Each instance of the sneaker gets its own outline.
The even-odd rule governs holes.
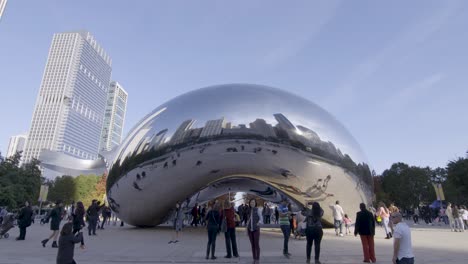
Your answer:
[[[339,236],[342,237],[343,237],[343,233],[340,233]]]
[[[168,244],[175,243],[173,241],[169,241]]]

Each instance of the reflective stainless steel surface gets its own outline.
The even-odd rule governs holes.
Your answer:
[[[87,160],[76,158],[61,152],[57,152],[44,149],[41,153],[39,159],[41,163],[41,167],[48,169],[55,172],[60,173],[57,175],[62,175],[77,176],[81,174],[91,174],[102,175],[106,170],[106,162],[102,156],[96,160]]]
[[[138,226],[150,226],[160,224],[166,217],[176,202],[188,201],[188,205],[209,200],[229,191],[253,193],[265,199],[277,202],[283,197],[288,197],[297,209],[311,201],[318,201],[325,207],[339,199],[345,209],[355,211],[360,202],[370,202],[372,197],[372,177],[368,166],[358,144],[340,123],[322,108],[302,98],[284,91],[264,86],[245,84],[227,84],[200,89],[179,96],[157,108],[140,121],[131,131],[120,148],[109,172],[107,187],[108,200],[115,212],[127,223]],[[331,210],[325,210],[324,220],[333,222]]]

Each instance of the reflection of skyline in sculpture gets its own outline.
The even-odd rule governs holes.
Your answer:
[[[167,135],[169,129],[164,129],[153,135],[142,138],[138,144],[133,155],[144,153],[144,152],[181,144],[192,143],[202,138],[217,139],[227,136],[260,137],[266,140],[277,142],[275,138],[280,139],[280,143],[291,143],[305,151],[320,155],[335,162],[340,162],[346,157],[331,141],[322,141],[319,135],[313,130],[301,125],[294,125],[284,114],[278,113],[273,115],[277,121],[277,125],[268,124],[265,119],[258,118],[254,121],[250,123],[248,128],[245,124],[233,125],[223,117],[219,119],[211,120],[206,121],[205,126],[201,127],[194,127],[196,120],[190,119],[183,121],[168,140]],[[146,134],[149,130],[144,128],[140,134]]]
[[[208,201],[228,192],[247,192],[277,203],[286,196],[296,209],[311,201],[330,203],[332,199],[346,200],[344,204],[350,207],[362,202],[370,202],[372,195],[372,180],[369,168],[357,143],[341,124],[325,111],[313,103],[283,91],[263,86],[238,84],[212,86],[179,96],[157,108],[133,128],[122,146],[110,169],[107,181],[107,196],[113,210],[125,221],[132,225],[145,226],[157,225],[165,220],[175,202],[185,201],[186,206]],[[333,216],[326,212],[323,220],[332,224]]]

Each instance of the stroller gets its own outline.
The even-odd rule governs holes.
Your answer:
[[[3,238],[8,238],[9,236],[8,231],[12,228],[14,227],[14,215],[12,214],[7,214],[4,218],[2,223],[0,226],[0,239]]]

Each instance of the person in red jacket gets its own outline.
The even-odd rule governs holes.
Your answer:
[[[224,208],[222,212],[221,213],[221,218],[223,222],[225,217],[226,221],[227,227],[227,229],[225,233],[225,242],[226,246],[227,254],[224,258],[232,258],[233,256],[237,258],[239,257],[236,240],[236,231],[235,214],[234,203],[230,203],[228,199],[224,203]],[[231,249],[232,246],[232,251]]]

